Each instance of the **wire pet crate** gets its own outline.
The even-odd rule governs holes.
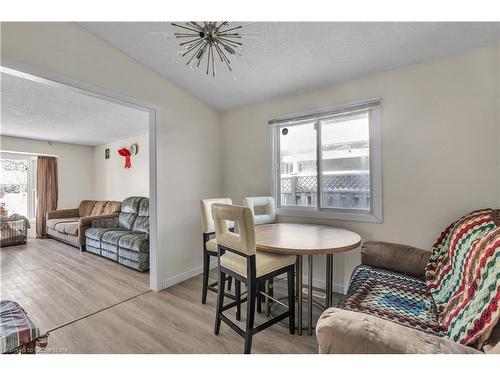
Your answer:
[[[27,240],[27,232],[30,225],[28,219],[22,216],[17,215],[13,215],[8,217],[0,217],[0,247],[3,247],[17,245],[26,244]]]

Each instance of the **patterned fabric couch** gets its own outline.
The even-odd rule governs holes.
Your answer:
[[[118,262],[126,266],[133,268],[142,272],[149,269],[149,198],[133,196],[124,200],[121,206],[121,211],[118,217],[92,220],[91,227],[85,231],[86,240],[86,250]]]
[[[467,215],[448,226],[436,241],[431,252],[407,246],[381,242],[365,242],[362,248],[362,264],[353,271],[348,292],[336,308],[327,309],[319,319],[316,330],[320,353],[500,353],[500,210],[484,209]]]
[[[79,247],[82,252],[85,248],[85,233],[86,229],[90,228],[92,220],[111,218],[117,217],[121,206],[121,202],[115,201],[106,201],[82,200],[78,208],[71,209],[53,210],[47,212],[46,221],[46,230],[49,237],[60,240],[73,246]]]

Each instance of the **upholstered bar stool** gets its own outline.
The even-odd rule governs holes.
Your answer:
[[[274,324],[288,317],[290,334],[294,334],[295,319],[294,286],[293,276],[296,257],[292,255],[280,255],[256,251],[254,219],[251,209],[247,207],[222,204],[213,204],[212,209],[215,225],[218,253],[218,262],[219,282],[214,334],[218,335],[220,331],[221,321],[223,321],[237,333],[245,339],[244,354],[250,353],[253,335]],[[288,277],[288,310],[258,326],[254,327],[255,311],[255,302],[257,295],[257,284],[286,273]],[[235,279],[235,285],[239,286],[241,282],[247,285],[247,294],[246,298],[241,298],[240,293],[236,292],[236,300],[224,306],[224,290],[227,274]],[[246,325],[244,331],[224,314],[224,311],[239,305],[245,302],[247,303]],[[234,221],[238,228],[238,234],[229,231],[227,221]]]
[[[250,208],[254,217],[254,221],[255,225],[270,224],[276,222],[276,211],[274,198],[269,196],[265,196],[263,197],[245,197],[243,200],[243,205]],[[260,208],[263,212],[256,214],[256,209]]]
[[[232,204],[232,200],[229,198],[215,198],[213,199],[204,199],[200,201],[201,213],[202,234],[203,240],[203,267],[202,304],[206,303],[207,294],[208,290],[217,293],[217,287],[218,281],[215,281],[209,284],[210,258],[213,257],[217,257],[217,243],[215,238],[209,238],[215,235],[215,228],[212,213],[212,205],[215,203]],[[228,277],[228,290],[231,290],[232,277]],[[234,223],[230,223],[229,226],[232,231]],[[233,298],[235,296],[227,296]]]
[[[274,198],[270,196],[261,196],[259,197],[245,197],[243,200],[243,205],[250,208],[254,217],[254,221],[255,225],[271,224],[277,222],[275,203]],[[272,298],[274,293],[273,294],[274,284],[273,279],[267,281],[265,286],[267,295]],[[266,296],[266,315],[270,316],[270,299]],[[261,294],[259,295],[257,310],[260,314],[261,311],[261,303],[262,301]],[[259,292],[264,286],[258,285]],[[260,211],[257,215],[256,211]]]

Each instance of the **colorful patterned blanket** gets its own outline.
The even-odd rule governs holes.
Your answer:
[[[365,313],[431,334],[441,336],[445,335],[438,323],[436,307],[424,281],[407,275],[365,265],[360,265],[353,271],[347,295],[340,301],[337,307],[348,310]]]
[[[10,353],[15,352],[19,347],[39,339],[41,346],[46,346],[46,335],[41,338],[39,327],[38,329],[28,317],[23,309],[15,302],[7,300],[0,300],[0,353]]]
[[[499,320],[500,314],[500,210],[485,209],[470,213],[453,223],[445,229],[433,246],[432,253],[426,271],[426,283],[437,307],[441,327],[453,341],[480,349]]]

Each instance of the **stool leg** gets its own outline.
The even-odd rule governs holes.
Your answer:
[[[262,290],[262,285],[259,281],[259,283],[257,283],[257,313],[259,313],[259,315],[262,311],[262,296],[260,293]]]
[[[233,278],[231,277],[232,276],[228,277],[228,285],[227,290],[230,291],[232,287],[232,282]]]
[[[236,320],[240,321],[241,319],[241,283],[239,280],[235,279],[235,295],[237,304],[236,309]]]
[[[210,257],[206,251],[204,251],[203,258],[203,279],[202,284],[203,282],[202,289],[202,304],[205,304],[206,302],[208,287],[209,273]]]
[[[298,255],[297,268],[297,277],[298,299],[298,336],[302,335],[302,312],[303,302],[302,300],[303,296],[302,291],[303,285],[302,270],[303,264],[302,259],[302,255]]]
[[[221,321],[220,315],[222,312],[223,305],[225,292],[226,274],[222,272],[219,271],[218,291],[217,296],[217,303],[215,320],[214,335],[218,335],[220,331]]]
[[[288,302],[290,315],[289,318],[289,331],[291,335],[295,335],[295,289],[294,270],[293,265],[287,273],[288,289]]]
[[[312,335],[312,312],[313,292],[313,257],[312,255],[308,255],[308,335]]]
[[[266,283],[266,296],[265,300],[266,310],[266,314],[265,312],[266,317],[269,317],[270,313],[270,305],[271,301],[269,297],[267,297],[267,296],[271,296],[271,288],[272,280],[267,280]]]
[[[269,279],[271,280],[268,280],[267,289],[267,293],[270,297],[274,297],[274,283],[273,279]],[[270,317],[270,312],[271,308],[272,300],[271,298],[266,298],[266,316]]]
[[[247,316],[245,336],[245,341],[244,354],[250,354],[251,351],[252,341],[255,313],[256,289],[256,280],[248,279],[247,302]]]

